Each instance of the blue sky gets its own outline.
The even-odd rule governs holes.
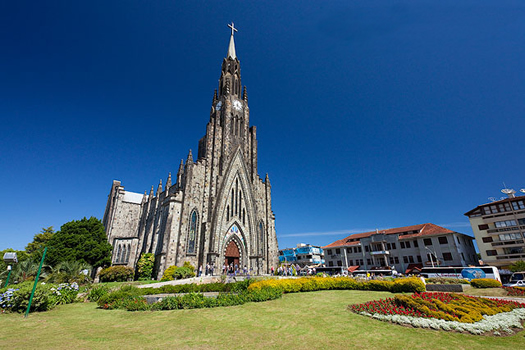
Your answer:
[[[0,248],[22,249],[42,227],[55,226],[86,216],[102,217],[113,178],[119,179],[128,191],[143,192],[175,172],[190,148],[196,153],[198,139],[204,135],[212,98],[230,37],[226,24],[233,21],[238,29],[236,47],[241,63],[243,84],[247,85],[252,123],[258,127],[260,175],[270,174],[280,249],[302,242],[325,245],[354,232],[431,222],[460,232],[473,233],[463,213],[501,194],[502,182],[515,189],[524,188],[525,72],[525,2],[519,1],[366,1],[173,1],[3,2],[0,6],[0,182],[3,188],[0,204]]]

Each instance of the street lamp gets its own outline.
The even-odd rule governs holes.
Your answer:
[[[16,252],[8,252],[4,254],[3,259],[3,260],[8,266],[7,265],[8,275],[6,281],[5,288],[8,285],[12,269],[11,263],[12,264],[18,263],[17,256]]]
[[[433,267],[435,267],[434,264],[432,257],[433,254],[436,259],[436,263],[437,263],[439,267],[439,261],[436,253],[429,248],[427,247],[424,248],[427,249],[431,254],[430,253],[430,258],[432,266]]]

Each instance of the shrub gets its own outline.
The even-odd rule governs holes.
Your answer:
[[[4,309],[6,311],[21,312],[25,312],[29,303],[29,299],[33,288],[33,282],[28,282],[17,285],[15,288],[11,289],[12,294],[10,295],[9,302]],[[51,289],[54,285],[48,285],[38,284],[34,294],[31,306],[30,311],[47,311],[55,306],[54,300]],[[6,293],[1,294],[5,295]]]
[[[110,292],[100,297],[97,303],[99,307],[106,309],[113,309],[124,308],[128,300],[137,297],[141,296],[142,293],[140,289],[129,285],[127,285],[115,291]]]
[[[101,282],[122,282],[129,281],[133,280],[134,272],[132,268],[123,266],[111,266],[100,271],[99,277]]]
[[[152,278],[155,258],[153,253],[143,253],[137,263],[138,279],[139,280],[151,280]]]
[[[195,277],[194,267],[188,262],[187,263],[186,261],[182,267],[176,266],[174,265],[169,267],[165,270],[162,279],[161,277],[161,281],[170,281],[176,279],[183,279],[188,278]]]
[[[54,305],[60,305],[73,303],[75,301],[79,291],[78,283],[74,282],[70,284],[68,283],[62,283],[57,286],[50,289],[52,291],[53,301]]]
[[[101,297],[109,293],[110,288],[106,285],[95,285],[90,289],[87,297],[89,301],[93,302],[97,302]]]
[[[479,279],[475,279],[471,280],[471,285],[476,288],[497,288],[502,286],[501,282],[498,281],[494,279],[485,278],[481,278]]]

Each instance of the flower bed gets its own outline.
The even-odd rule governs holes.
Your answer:
[[[295,279],[269,279],[256,282],[251,284],[247,290],[255,290],[263,288],[270,287],[282,289],[284,293],[302,292],[324,290],[361,290],[384,291],[389,291],[394,293],[403,292],[421,292],[425,291],[425,286],[419,278],[407,278],[397,279],[393,281],[378,280],[364,281],[358,281],[352,278],[344,277],[335,278],[329,277],[306,277]]]
[[[509,296],[514,296],[525,297],[525,288],[515,287],[501,287],[507,292]]]
[[[58,285],[41,283],[37,285],[31,306],[31,311],[46,311],[51,309],[57,305],[71,303],[75,301],[78,294],[79,287],[77,283],[63,283]],[[33,287],[33,282],[24,282],[13,288],[8,288],[0,289],[0,308],[1,312],[24,312],[27,308]]]
[[[349,309],[356,313],[373,317],[377,319],[421,327],[450,330],[468,331],[474,334],[478,334],[499,329],[505,331],[511,328],[521,328],[521,320],[525,320],[525,304],[507,300],[480,298],[451,293],[415,293],[411,296],[402,295],[391,298],[376,300],[361,304],[350,305]],[[505,324],[504,320],[511,320]],[[470,324],[470,326],[463,326],[463,324]]]

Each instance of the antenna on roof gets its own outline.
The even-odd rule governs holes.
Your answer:
[[[513,189],[511,189],[505,188],[500,191],[508,196],[508,198],[515,198],[515,193],[517,192]]]
[[[498,199],[494,197],[489,197],[489,199],[488,197],[489,201],[493,202],[498,201]]]

